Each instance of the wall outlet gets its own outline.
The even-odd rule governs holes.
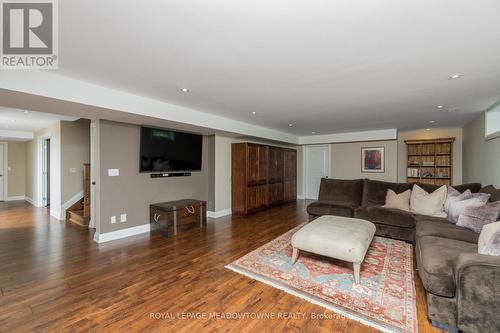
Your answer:
[[[69,169],[69,172],[72,173],[76,173],[76,168],[73,167]]]
[[[120,217],[120,222],[126,222],[127,220],[127,214],[121,214]]]
[[[119,176],[119,169],[108,169],[108,176]]]
[[[116,222],[116,216],[111,216],[110,222],[112,223],[110,224],[115,224]]]

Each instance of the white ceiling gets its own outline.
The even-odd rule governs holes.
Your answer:
[[[33,132],[50,126],[61,120],[72,121],[79,119],[75,117],[57,114],[30,111],[17,109],[0,107],[0,130],[16,131],[29,132]]]
[[[467,0],[312,0],[258,0],[246,1],[212,0],[155,1],[148,4],[127,0],[88,1],[90,0],[59,1],[60,30],[60,74],[102,85],[297,135],[302,135],[394,128],[404,129],[461,125],[500,99],[500,2],[496,0],[471,1]],[[452,113],[436,110],[436,104],[459,109]],[[449,81],[448,76],[455,73],[464,74],[463,78]],[[190,93],[181,93],[181,87],[189,87]]]

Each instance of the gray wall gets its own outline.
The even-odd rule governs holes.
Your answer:
[[[101,121],[99,128],[100,164],[100,233],[104,233],[132,227],[149,223],[149,204],[159,202],[188,198],[192,198],[204,200],[208,199],[209,178],[208,137],[204,137],[203,147],[202,172],[193,172],[191,177],[160,178],[152,179],[148,173],[140,174],[139,169],[140,126],[105,121]],[[116,177],[108,177],[108,169],[119,169],[120,175]],[[120,214],[127,213],[127,222],[123,223],[119,222]],[[112,215],[117,216],[117,224],[111,224],[109,220]]]
[[[466,125],[463,130],[463,172],[464,182],[479,182],[485,185],[493,184],[498,188],[500,185],[500,138],[492,139],[488,141],[485,140],[485,114],[482,115]]]
[[[86,119],[82,119],[75,121],[61,121],[61,203],[64,204],[74,196],[83,190],[83,163],[90,163],[90,121]],[[71,173],[70,171],[71,168],[75,168],[77,172]]]
[[[387,141],[359,142],[351,143],[345,143],[331,144],[331,177],[341,179],[352,179],[367,178],[377,180],[393,182],[397,181],[397,140],[389,140]],[[384,147],[385,161],[385,172],[381,173],[361,173],[361,162],[362,158],[361,153],[362,148],[368,148],[370,147]]]

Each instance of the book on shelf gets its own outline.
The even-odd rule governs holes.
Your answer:
[[[413,177],[415,178],[420,176],[420,172],[419,168],[413,168],[409,167],[407,170],[407,177]]]

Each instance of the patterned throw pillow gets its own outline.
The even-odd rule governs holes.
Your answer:
[[[500,221],[493,223],[484,226],[480,234],[478,242],[478,253],[480,254],[496,256],[500,256]]]
[[[455,202],[469,199],[473,198],[473,196],[470,190],[468,189],[462,193],[450,186],[447,189],[447,195],[444,207],[445,208],[445,212],[448,214],[451,203]]]
[[[473,198],[465,200],[454,201],[450,203],[449,208],[447,213],[447,217],[448,221],[454,223],[455,225],[458,221],[459,217],[464,211],[468,206],[481,206],[487,203],[488,199],[483,197],[482,199],[477,198]]]
[[[500,214],[500,201],[496,201],[498,202],[488,203],[484,205],[470,205],[465,208],[463,212],[459,217],[457,224],[457,226],[465,227],[474,231],[477,233],[480,233],[483,227],[486,225],[497,221]]]

